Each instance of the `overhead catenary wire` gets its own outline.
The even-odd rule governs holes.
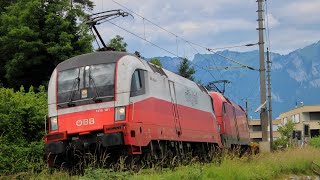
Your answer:
[[[210,59],[207,58],[196,49],[192,44],[193,43],[187,42],[188,45],[192,48],[199,54],[207,60],[208,63],[209,61],[208,60]],[[215,65],[216,66],[217,66],[215,61],[213,59],[211,55],[210,56],[212,61]],[[222,75],[220,71],[217,72],[220,74],[220,78],[222,78]],[[210,70],[209,72],[211,73]]]
[[[134,14],[147,21],[153,25],[170,34],[177,37],[178,38],[182,40],[187,43],[190,43],[196,46],[200,47],[204,49],[208,49],[208,48],[202,45],[188,40],[164,28],[148,19],[137,13],[123,5],[118,2],[114,0],[111,0],[115,3],[125,9],[129,11],[133,14]],[[248,47],[248,45],[250,46],[251,44],[243,44],[245,45],[230,46],[214,48],[212,48],[212,50],[225,49],[235,48],[240,47]]]
[[[207,51],[209,49],[213,51],[218,50],[229,49],[243,47],[247,47],[255,45],[258,45],[258,43],[251,43],[247,44],[240,45],[230,46],[223,47],[213,48],[207,48]]]
[[[216,52],[209,49],[208,50],[208,51],[219,56],[224,58],[225,59],[237,64],[245,68],[247,68],[251,70],[259,71],[259,70],[252,67],[239,62],[232,59],[221,54]]]
[[[187,43],[190,47],[194,49],[196,52],[206,59],[208,59],[204,56],[202,56],[204,55],[200,53],[191,43]],[[208,72],[208,69],[205,70],[211,75],[214,80],[217,80],[209,70]],[[213,84],[214,87],[220,92],[219,88],[215,85]],[[222,72],[218,71],[220,74],[220,79],[222,77],[221,73]],[[213,60],[214,64],[215,64],[215,63]],[[208,60],[207,62],[209,62]]]
[[[176,54],[175,53],[160,46],[146,39],[145,39],[142,37],[124,28],[110,21],[106,21],[113,25],[119,28],[136,37],[151,44],[152,45],[170,54],[179,58],[183,59],[185,57],[178,56],[180,55]],[[189,61],[190,63],[199,68],[206,71],[215,79],[212,73],[206,69],[198,65],[197,64],[192,62],[193,61]],[[219,92],[219,89],[218,90]]]
[[[240,47],[246,47],[256,45],[259,43],[253,43],[241,45],[233,46],[222,47],[216,48],[209,48],[194,42],[187,40],[172,32],[164,28],[148,19],[130,9],[125,6],[114,0],[112,0],[114,3],[125,9],[135,15],[138,16],[144,20],[166,32],[178,38],[187,43],[192,44],[196,46],[200,47],[212,53],[215,50],[222,49],[226,49]],[[255,70],[255,69],[249,66],[245,65],[242,64],[244,68],[247,68],[251,70]],[[221,55],[216,52],[214,52],[214,54],[216,54],[228,60],[231,60],[231,58],[225,58],[225,56]],[[237,62],[237,64],[239,64],[240,65],[242,63]],[[234,59],[232,62],[236,62]]]
[[[134,36],[149,43],[154,46],[174,56],[180,57],[178,55],[158,45],[138,35],[118,25],[110,21],[106,21],[113,25],[121,29]]]
[[[269,20],[268,7],[267,0],[265,0],[265,10],[266,22],[265,20],[266,25],[265,26],[267,30],[266,36],[267,42],[267,46],[271,52],[270,43],[270,35]]]
[[[257,69],[239,62],[231,58],[229,58],[219,53],[213,51],[221,49],[227,49],[241,47],[246,47],[256,45],[259,43],[247,44],[243,45],[231,46],[216,48],[209,48],[194,42],[185,39],[170,31],[166,29],[146,18],[137,13],[122,5],[114,0],[112,1],[117,4],[123,8],[129,11],[133,14],[143,19],[143,21],[147,21],[149,23],[172,35],[175,36],[177,45],[178,47],[177,39],[179,39],[186,43],[190,45],[193,45],[201,48],[205,50],[210,52],[211,54],[215,54],[223,58],[224,59],[237,64],[244,68],[248,68],[247,69],[259,71]],[[165,51],[166,52],[174,56],[181,58],[183,58],[179,56],[179,50],[177,47],[177,53],[173,53],[173,52],[158,45],[150,41],[148,41],[145,37],[144,39],[140,37],[139,38],[143,40],[144,40],[154,46]],[[215,79],[212,73],[206,69],[202,67],[200,67],[192,62],[193,65],[200,68],[201,69],[205,70]],[[145,22],[144,23],[144,37],[145,35]],[[220,76],[222,76],[220,71],[219,70]],[[213,58],[213,55],[209,57]],[[211,60],[214,62],[215,64],[215,60]],[[139,36],[135,34],[134,36]]]

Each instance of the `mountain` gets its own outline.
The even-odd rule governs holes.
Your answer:
[[[310,45],[283,55],[275,53],[271,53],[272,67],[271,77],[272,89],[272,94],[273,118],[278,117],[280,113],[290,110],[302,101],[305,105],[310,104],[320,104],[320,41]],[[205,84],[211,81],[225,79],[232,82],[226,85],[226,90],[225,95],[232,100],[244,106],[244,99],[248,97],[249,110],[249,115],[253,117],[259,117],[259,113],[254,113],[254,111],[260,104],[260,89],[259,72],[248,69],[240,68],[218,69],[216,67],[237,66],[237,65],[215,54],[195,54],[192,63],[196,70],[195,78]],[[225,50],[218,53],[252,67],[259,69],[259,51],[239,52]],[[161,62],[164,68],[176,73],[181,59],[176,57],[172,57],[157,57]],[[222,89],[224,85],[221,84],[217,86]],[[203,68],[207,69],[211,68],[211,70],[204,70]]]

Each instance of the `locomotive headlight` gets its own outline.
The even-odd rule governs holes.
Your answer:
[[[58,119],[55,115],[55,117],[50,117],[50,127],[51,131],[57,130],[58,128]]]
[[[126,108],[124,107],[116,107],[115,110],[115,121],[125,120],[126,116]]]

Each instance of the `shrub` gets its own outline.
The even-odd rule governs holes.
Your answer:
[[[273,147],[277,149],[279,147],[285,148],[287,146],[288,140],[285,138],[281,137],[279,138],[275,140],[274,140],[273,144],[274,143]]]
[[[24,88],[22,86],[19,91],[16,92],[12,89],[0,88],[0,136],[2,136],[2,141],[12,144],[25,144],[42,139],[44,130],[44,119],[47,112],[47,105],[45,89],[43,86],[38,89],[39,93],[35,93],[34,88],[30,87],[29,91],[25,92]]]
[[[27,145],[20,145],[4,143],[0,140],[1,144],[0,149],[0,174],[10,174],[24,171],[28,171],[37,172],[41,171],[44,166],[43,157],[44,152],[43,147],[43,142],[33,142]]]
[[[312,147],[313,146],[317,148],[320,148],[320,136],[316,137],[311,138],[309,143]]]
[[[0,88],[0,166],[0,174],[6,174],[29,170],[36,171],[40,170],[43,165],[43,144],[42,140],[44,132],[44,119],[47,112],[47,99],[44,87],[39,87],[36,93],[32,86],[27,93],[22,86],[19,91],[16,92],[12,89],[4,88]]]

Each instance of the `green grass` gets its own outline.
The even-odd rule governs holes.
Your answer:
[[[41,173],[25,172],[12,175],[0,177],[0,179],[10,179],[14,178],[21,179],[128,179],[145,180],[149,179],[162,180],[191,179],[189,180],[208,179],[230,180],[255,179],[278,179],[287,175],[312,175],[311,167],[313,161],[320,164],[320,149],[309,147],[303,149],[297,148],[272,153],[260,154],[255,156],[239,158],[235,158],[230,156],[225,156],[221,164],[209,163],[205,164],[195,163],[185,166],[178,167],[173,170],[165,169],[160,170],[159,168],[144,169],[137,173],[129,172],[131,171],[121,172],[115,172],[109,169],[91,169],[93,168],[86,169],[84,176],[69,176],[68,173],[58,171],[51,174],[49,173],[48,169],[44,169]]]
[[[179,167],[176,171],[152,172],[147,173],[143,171],[138,174],[133,175],[132,179],[217,179],[221,180],[226,179],[226,180],[239,179],[274,179],[284,175],[293,174],[312,174],[311,169],[311,161],[320,162],[320,149],[306,148],[304,149],[292,149],[275,153],[261,154],[253,157],[235,158],[225,157],[220,166],[213,164],[204,164],[201,170],[200,163],[183,167]]]

